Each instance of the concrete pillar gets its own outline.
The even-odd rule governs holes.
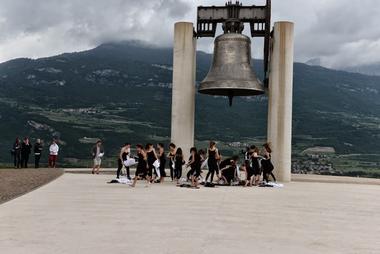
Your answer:
[[[274,173],[278,181],[287,182],[291,181],[291,167],[292,123],[292,106],[293,84],[293,47],[294,41],[293,37],[294,31],[294,24],[290,22],[275,22],[274,29],[269,78],[269,87],[268,92],[269,96],[268,109],[268,140],[271,144],[272,148],[272,159],[274,167]]]
[[[193,23],[183,22],[179,22],[175,24],[174,35],[173,60],[173,72],[172,95],[171,141],[183,150],[186,159],[186,161],[190,154],[189,150],[194,144],[194,129],[195,107],[195,90],[196,58],[196,39],[193,34]]]

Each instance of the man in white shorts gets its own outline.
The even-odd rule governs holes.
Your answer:
[[[103,155],[104,155],[104,150],[102,145],[102,141],[100,140],[98,140],[95,145],[92,149],[92,156],[94,163],[93,169],[92,170],[92,174],[99,174],[99,172]]]

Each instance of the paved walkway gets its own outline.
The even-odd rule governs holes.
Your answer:
[[[110,253],[139,253],[144,254],[177,253],[293,253],[380,253],[380,202],[380,185],[292,182],[281,189],[232,187],[204,188],[198,190],[178,188],[169,183],[144,188],[144,184],[140,182],[135,189],[122,185],[104,183],[110,179],[110,175],[65,174],[53,182],[39,189],[0,206],[0,253],[33,253],[79,253],[83,254]]]

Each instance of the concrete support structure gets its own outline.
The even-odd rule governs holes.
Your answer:
[[[269,80],[268,124],[268,140],[271,144],[273,149],[272,156],[272,161],[275,169],[274,172],[279,181],[286,182],[291,181],[291,166],[292,122],[292,106],[293,84],[293,64],[294,24],[290,22],[276,22],[274,26],[273,43],[272,47]]]
[[[171,141],[183,150],[186,159],[188,158],[190,149],[194,144],[194,129],[195,107],[195,95],[196,53],[196,39],[193,32],[193,23],[185,22],[179,22],[175,24],[174,35],[173,60],[173,73],[172,96],[172,107],[171,130]]]

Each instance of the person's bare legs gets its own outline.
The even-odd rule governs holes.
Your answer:
[[[225,176],[221,175],[220,179],[223,180],[224,184],[227,185],[228,184],[227,180]]]
[[[199,188],[198,185],[198,177],[194,175],[192,175],[191,178],[191,186],[195,188]]]
[[[194,186],[195,188],[199,188],[198,185],[198,177],[194,176]]]
[[[221,172],[219,169],[219,173],[218,171],[216,175],[217,179],[217,184],[222,178]]]
[[[258,185],[256,184],[257,180],[256,181],[257,177],[255,176],[254,176],[252,181],[253,185],[254,186]]]
[[[140,178],[137,176],[136,175],[133,179],[133,183],[129,186],[134,187],[135,187],[138,179]]]
[[[196,187],[195,180],[195,176],[192,175],[191,178],[191,185],[192,187]]]
[[[145,187],[149,187],[151,185],[151,181],[152,177],[150,176],[146,176],[147,184]]]
[[[93,174],[97,173],[96,172],[96,169],[97,165],[95,164],[93,164],[92,173]]]
[[[247,187],[248,181],[249,181],[248,176],[248,172],[246,166],[242,166],[241,168],[244,173],[245,173],[246,177],[246,181],[244,186],[242,187]]]
[[[254,183],[255,176],[251,176],[250,181],[250,185],[251,187],[255,184]]]
[[[260,175],[256,175],[258,176],[255,176],[255,186],[259,185],[260,179]]]
[[[245,184],[244,187],[248,187],[250,182],[250,181],[251,180],[247,179]]]
[[[99,174],[100,169],[100,165],[97,165],[95,168],[96,174]]]
[[[250,178],[247,178],[246,182],[245,187],[252,186],[253,181],[253,177],[255,176],[251,176]]]

